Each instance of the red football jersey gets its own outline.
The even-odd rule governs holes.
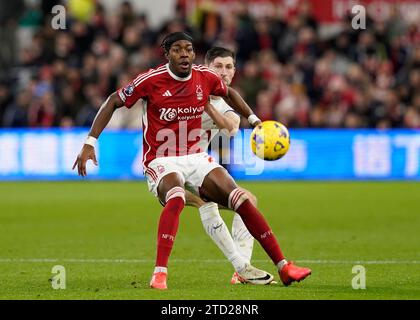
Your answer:
[[[172,156],[180,156],[204,151],[197,146],[200,139],[201,117],[209,95],[222,96],[227,96],[227,87],[218,75],[206,67],[199,65],[193,65],[191,74],[185,78],[181,78],[172,73],[167,64],[157,68],[141,74],[127,86],[119,89],[117,93],[128,109],[140,99],[144,99],[143,130],[143,167],[147,167],[148,163],[157,157]]]

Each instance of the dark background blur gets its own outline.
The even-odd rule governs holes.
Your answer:
[[[317,7],[316,1],[292,1],[294,6],[286,6],[286,1],[250,1],[246,4],[242,1],[166,1],[173,16],[151,24],[150,11],[138,9],[135,1],[114,1],[113,9],[109,9],[109,1],[79,0],[60,1],[38,0],[0,1],[0,127],[89,127],[99,107],[109,94],[126,84],[138,74],[166,61],[159,46],[163,36],[170,32],[185,30],[194,36],[197,56],[196,63],[202,63],[204,54],[211,46],[222,45],[237,51],[237,72],[233,85],[242,95],[262,120],[276,119],[290,127],[341,128],[420,128],[420,18],[418,1],[386,1],[387,9],[380,12],[369,10],[366,30],[354,30],[351,25],[352,16],[343,1],[330,0],[323,2],[326,7]],[[54,30],[51,24],[51,9],[57,3],[66,7],[66,30]],[[111,125],[120,128],[136,128],[140,126],[140,118],[120,116]],[[375,0],[363,2],[373,6]],[[336,14],[340,8],[341,16]],[[155,10],[160,10],[157,3]]]

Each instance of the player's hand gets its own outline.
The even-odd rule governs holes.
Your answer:
[[[213,116],[217,111],[214,106],[210,103],[210,102],[209,100],[206,104],[204,109],[207,114],[214,120],[213,117],[215,116]]]
[[[86,168],[86,164],[88,160],[92,160],[97,167],[98,163],[96,157],[95,150],[93,146],[86,144],[84,144],[81,151],[77,157],[77,158],[72,168],[73,171],[77,165],[78,173],[78,175],[84,177],[87,175]]]

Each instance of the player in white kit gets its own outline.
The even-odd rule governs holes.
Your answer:
[[[204,228],[208,234],[232,264],[236,271],[243,263],[250,264],[254,241],[253,237],[249,232],[238,213],[234,213],[232,225],[232,236],[230,233],[218,210],[218,205],[213,202],[205,202],[199,197],[192,193],[187,191],[186,196],[187,205],[193,206],[199,209],[200,215]],[[212,96],[210,100],[211,105],[208,109],[202,116],[202,131],[200,143],[201,150],[207,150],[214,137],[220,132],[224,133],[228,137],[234,136],[239,129],[240,121],[239,115],[220,97]],[[235,56],[234,52],[228,49],[220,47],[214,47],[207,52],[205,59],[205,65],[215,72],[220,76],[228,87],[231,83],[235,73]],[[241,277],[239,273],[235,271],[231,279],[231,284],[247,283],[247,280]],[[247,190],[241,189],[246,192],[253,203],[256,207],[256,198],[252,193]]]

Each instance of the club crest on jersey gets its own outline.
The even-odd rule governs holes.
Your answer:
[[[160,117],[161,120],[170,121],[174,120],[177,115],[177,113],[176,109],[170,108],[162,108],[158,110],[161,112]]]
[[[201,87],[201,85],[196,85],[196,92],[197,98],[198,100],[202,100],[203,98],[203,91]]]
[[[131,84],[129,85],[128,86],[124,88],[124,92],[125,96],[131,96],[133,94],[134,90],[134,86]]]

